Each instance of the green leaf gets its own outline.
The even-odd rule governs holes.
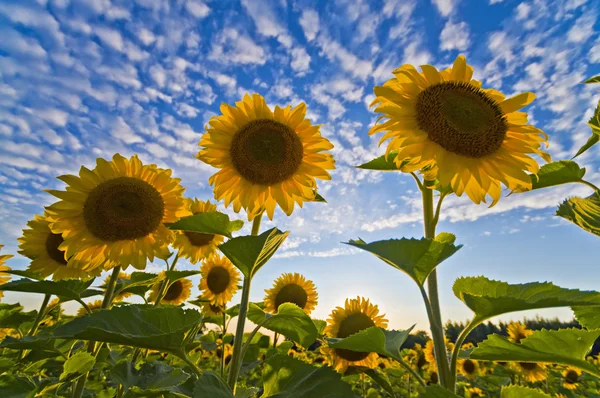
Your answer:
[[[327,324],[327,322],[323,320],[316,319],[312,319],[313,322],[317,330],[318,335],[322,335],[324,334],[324,330]]]
[[[283,232],[275,227],[257,236],[244,236],[233,238],[218,247],[223,253],[242,273],[246,277],[252,278],[256,273],[275,253],[288,236],[290,232]]]
[[[454,294],[474,312],[476,321],[483,321],[492,317],[510,312],[534,309],[551,308],[567,306],[600,306],[600,293],[593,291],[582,291],[575,289],[565,289],[548,282],[541,283],[537,282],[512,285],[504,282],[491,280],[481,276],[479,277],[461,277],[456,280],[453,287]]]
[[[385,240],[367,243],[359,239],[358,241],[351,240],[347,244],[372,253],[380,259],[397,269],[403,271],[410,277],[421,287],[429,275],[438,265],[458,251],[463,246],[454,244],[455,236],[449,233],[441,233],[434,239],[421,238],[420,240],[416,239],[405,239],[407,238]]]
[[[60,381],[70,381],[75,379],[81,376],[90,371],[93,367],[95,363],[95,357],[87,352],[78,352],[70,357],[64,364],[63,372],[60,376]]]
[[[276,314],[272,315],[265,312],[255,304],[251,303],[247,314],[247,318],[257,325],[260,324],[265,328],[274,332],[281,334],[305,347],[309,347],[314,342],[318,336],[318,331],[310,317],[301,309],[296,305],[292,303],[284,303],[280,305]]]
[[[314,198],[313,202],[318,202],[327,203],[327,202],[324,197],[319,194],[320,193],[315,193],[315,200]]]
[[[393,389],[388,378],[385,374],[381,372],[377,369],[369,369],[365,371],[365,372],[369,377],[385,391],[392,397],[396,397],[395,396]]]
[[[586,173],[586,169],[581,167],[573,161],[566,160],[562,160],[543,165],[538,171],[537,175],[533,174],[530,176],[532,181],[532,190],[544,188],[570,183],[580,183]]]
[[[84,340],[89,340],[172,352],[180,350],[190,332],[195,330],[203,318],[198,311],[173,306],[125,305],[106,310],[100,310],[76,319],[58,327],[54,330],[53,335],[58,338],[70,338]]]
[[[177,270],[173,270],[171,271],[166,271],[165,274],[170,283],[172,283],[178,280],[186,278],[192,276],[200,274],[200,271],[184,270],[181,271]]]
[[[151,288],[154,284],[158,283],[161,279],[157,274],[141,272],[133,272],[130,276],[129,280],[119,278],[117,284],[115,291],[117,295],[118,294],[127,292],[135,294],[143,297]]]
[[[6,274],[14,275],[36,280],[41,280],[46,279],[39,274],[39,273],[29,270],[3,270],[2,272]]]
[[[414,326],[404,331],[388,330],[373,326],[342,339],[336,338],[327,339],[329,348],[345,349],[360,352],[374,352],[384,356],[390,357],[399,361],[401,358],[400,350],[402,345],[408,337]]]
[[[393,152],[388,155],[387,161],[384,154],[379,157],[361,165],[355,167],[362,169],[381,171],[399,171],[399,169],[396,165],[394,161],[397,156],[397,152]]]
[[[543,329],[534,332],[518,344],[509,341],[505,338],[495,334],[491,335],[477,346],[471,353],[470,358],[478,360],[524,362],[538,362],[570,365],[599,376],[600,371],[594,366],[585,360],[585,356],[591,349],[595,341],[600,335],[600,330],[563,329],[550,331]]]
[[[598,75],[593,77],[592,77],[583,82],[585,84],[589,84],[600,83],[600,75]]]
[[[199,377],[193,392],[193,398],[235,398],[231,390],[228,386],[219,376],[212,372],[205,372]]]
[[[500,398],[551,398],[551,396],[547,394],[540,390],[522,386],[513,385],[502,387]]]
[[[174,223],[169,223],[165,224],[170,230],[181,230],[191,232],[215,235],[221,235],[229,238],[233,238],[232,233],[239,230],[243,227],[244,222],[240,220],[230,221],[229,216],[220,212],[205,212],[183,218]]]
[[[41,335],[39,334],[35,336],[25,336],[19,339],[10,336],[6,336],[0,344],[0,348],[21,349],[38,349],[40,350],[58,352],[54,347],[55,341],[46,335]]]
[[[185,372],[180,368],[175,368],[163,362],[144,362],[141,366],[139,370],[134,367],[130,361],[121,361],[111,369],[110,375],[112,380],[124,385],[125,390],[130,389],[133,394],[148,396],[150,393],[158,395],[162,393],[173,391],[175,387],[180,385],[187,381],[190,375]]]
[[[573,159],[585,152],[593,146],[600,141],[600,135],[593,133],[588,140],[578,151],[574,157],[573,155]]]
[[[9,375],[0,376],[0,390],[4,396],[12,398],[33,398],[37,391],[37,387],[34,383],[27,379],[23,377],[17,377]]]
[[[596,108],[592,117],[588,120],[588,124],[592,131],[592,134],[584,146],[582,146],[574,157],[574,158],[578,156],[586,151],[594,145],[600,140],[600,101]]]
[[[418,396],[421,398],[460,398],[459,396],[448,390],[444,388],[439,385],[435,384],[436,385],[431,385],[427,387],[425,391]]]
[[[0,305],[0,328],[11,328],[16,329],[21,327],[23,323],[29,322],[33,322],[37,315],[37,311],[23,312],[23,307],[18,303],[13,305],[3,304]]]
[[[594,193],[594,194],[586,198],[573,197],[566,200],[560,204],[555,214],[573,223],[582,229],[595,235],[600,237],[600,197],[598,193]]]
[[[16,364],[12,359],[4,357],[0,357],[0,374],[1,374],[13,368]]]
[[[577,307],[572,307],[572,311],[573,310],[578,322],[587,329],[600,329],[600,307],[589,306],[585,307],[579,307],[575,306]]]
[[[7,291],[47,294],[55,295],[63,299],[76,300],[80,300],[83,292],[87,290],[89,286],[93,283],[93,279],[89,280],[84,280],[68,279],[56,281],[45,280],[39,281],[23,278],[0,285],[0,290]]]
[[[274,355],[266,361],[262,371],[264,392],[261,398],[273,397],[282,398],[343,398],[354,397],[351,386],[341,380],[341,375],[334,371],[328,367],[322,367],[318,368],[286,355]]]

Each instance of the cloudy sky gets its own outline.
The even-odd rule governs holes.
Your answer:
[[[261,270],[253,284],[252,300],[262,301],[263,292],[281,272],[301,272],[315,282],[321,297],[315,316],[323,318],[347,297],[368,296],[387,313],[393,327],[428,327],[417,289],[407,277],[368,254],[357,252],[340,243],[358,237],[367,240],[422,236],[420,198],[412,180],[403,175],[368,172],[352,168],[383,153],[366,133],[376,117],[367,107],[373,96],[373,87],[392,77],[391,70],[405,63],[446,67],[461,53],[475,68],[475,78],[509,95],[533,90],[538,98],[528,109],[532,121],[550,135],[550,151],[555,159],[569,159],[591,134],[585,123],[599,97],[596,89],[579,83],[600,71],[600,41],[597,4],[594,0],[430,0],[351,0],[319,1],[285,0],[93,0],[0,0],[0,242],[6,246],[2,252],[16,254],[17,239],[27,221],[53,201],[43,190],[63,187],[55,176],[77,171],[82,164],[92,168],[97,157],[110,158],[116,151],[127,156],[137,153],[144,162],[172,168],[187,188],[187,195],[207,199],[213,196],[206,179],[216,171],[194,158],[204,126],[222,102],[234,103],[247,92],[263,94],[271,106],[306,102],[311,121],[322,124],[322,133],[334,143],[337,166],[332,181],[320,184],[320,191],[329,204],[309,204],[288,218],[279,211],[272,224],[291,231],[290,238],[276,257]],[[454,232],[465,247],[439,268],[444,318],[466,319],[470,314],[451,293],[452,280],[461,275],[483,275],[515,283],[547,279],[565,287],[600,289],[596,238],[553,216],[557,203],[567,196],[590,194],[586,187],[565,186],[552,190],[504,197],[494,209],[470,204],[467,198],[447,198],[438,231]],[[599,182],[597,147],[581,158],[591,181]],[[8,294],[5,300],[34,305],[38,299]],[[23,269],[28,262],[18,254],[9,265]],[[570,318],[567,309],[542,313]],[[150,271],[159,271],[162,264],[150,265]],[[181,268],[195,268],[184,262]]]

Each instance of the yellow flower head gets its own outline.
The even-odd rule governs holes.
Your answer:
[[[547,379],[546,365],[544,363],[522,362],[513,362],[512,365],[515,370],[523,375],[526,380],[533,383]]]
[[[201,312],[206,316],[223,316],[223,307],[217,306],[219,305],[214,305],[209,302],[203,302],[201,305]]]
[[[459,359],[457,362],[457,369],[459,373],[469,379],[474,379],[479,375],[480,371],[480,367],[478,362],[470,359]]]
[[[563,378],[562,382],[562,386],[570,390],[574,390],[578,388],[580,384],[580,378],[582,374],[581,370],[577,368],[571,367],[567,367],[562,373]]]
[[[531,179],[526,171],[536,174],[540,165],[529,155],[536,154],[550,162],[550,156],[541,149],[542,144],[547,144],[547,134],[527,123],[527,113],[517,111],[532,102],[535,97],[533,93],[525,93],[506,99],[505,95],[493,89],[483,89],[480,82],[472,79],[473,68],[466,64],[465,56],[458,56],[451,68],[440,71],[430,65],[423,65],[419,73],[413,65],[404,65],[394,71],[395,77],[384,84],[374,88],[376,97],[372,104],[377,106],[375,111],[382,114],[379,120],[388,119],[371,128],[369,134],[385,132],[379,143],[390,140],[385,154],[396,153],[395,163],[402,171],[409,172],[426,169],[426,178],[432,179],[436,169],[440,186],[450,186],[459,197],[464,193],[475,203],[485,202],[487,194],[491,196],[493,205],[500,199],[502,183],[511,190],[531,190]]]
[[[203,298],[209,300],[211,304],[223,307],[230,301],[238,289],[238,284],[240,280],[240,273],[226,257],[213,254],[202,263],[201,270],[201,278],[199,288],[201,290]]]
[[[485,393],[479,388],[475,387],[471,387],[467,389],[467,397],[469,398],[484,397],[485,395]]]
[[[225,344],[224,346],[219,346],[216,351],[216,355],[219,359],[220,358],[224,355],[224,362],[226,366],[228,365],[232,358],[233,351],[233,347],[229,344]]]
[[[48,212],[51,218],[50,227],[53,233],[61,234],[64,241],[58,248],[65,251],[65,256],[68,260],[68,267],[78,268],[88,271],[100,266],[107,262],[106,269],[118,264],[126,268],[130,265],[138,269],[144,269],[148,258],[153,261],[154,257],[164,253],[164,247],[173,241],[174,234],[162,224],[174,222],[184,213],[182,194],[184,190],[177,179],[171,177],[171,170],[164,170],[152,165],[145,165],[134,155],[129,160],[116,153],[111,162],[98,158],[96,166],[93,170],[82,167],[78,176],[68,175],[58,177],[68,185],[65,191],[48,191],[61,200],[48,208]]]
[[[86,303],[91,313],[99,310],[103,308],[102,307],[103,300],[97,300],[87,303]],[[80,307],[77,312],[76,316],[80,317],[85,315],[89,313],[87,311],[84,307]]]
[[[190,262],[194,264],[208,257],[215,252],[217,248],[224,240],[224,236],[185,231],[177,231],[175,241],[172,246],[179,251],[180,256],[189,259]],[[194,215],[205,212],[212,212],[216,211],[216,205],[208,201],[203,201],[196,199],[189,199],[185,198],[185,204],[189,213]]]
[[[190,297],[191,293],[192,284],[191,280],[184,278],[172,282],[166,290],[161,300],[163,304],[179,305],[185,302]],[[164,271],[160,273],[161,282],[154,284],[150,292],[149,301],[153,303],[156,301],[160,287],[162,284],[162,280],[167,279]]]
[[[284,273],[274,281],[273,288],[265,290],[266,295],[264,300],[265,306],[265,310],[272,313],[276,313],[280,305],[284,303],[292,303],[303,309],[306,314],[310,314],[317,305],[318,295],[314,283],[298,273]]]
[[[524,324],[517,322],[512,322],[507,326],[508,340],[517,343],[521,343],[521,341],[533,333],[533,331],[529,330]]]
[[[379,315],[379,310],[377,305],[371,304],[369,300],[358,296],[356,299],[346,299],[344,307],[336,307],[330,315],[324,333],[333,338],[345,338],[367,328],[375,326],[385,328],[388,322],[384,315]],[[373,352],[368,353],[358,352],[342,349],[336,349],[325,347],[321,350],[328,358],[329,364],[333,366],[335,370],[344,373],[349,366],[366,367],[373,369],[377,367],[378,354]]]
[[[333,145],[326,139],[322,137],[318,125],[313,126],[306,117],[306,105],[302,103],[294,108],[290,106],[283,108],[276,106],[274,112],[268,107],[263,97],[258,94],[247,95],[233,106],[223,103],[221,107],[221,115],[212,117],[199,144],[201,148],[196,158],[220,170],[208,180],[213,187],[216,200],[224,200],[226,208],[232,203],[235,212],[239,212],[243,207],[251,220],[264,209],[272,220],[276,204],[289,216],[293,211],[295,202],[301,207],[304,201],[314,201],[317,187],[315,179],[331,179],[330,175],[327,171],[335,168],[332,154],[322,152],[332,149]]]
[[[0,255],[0,285],[7,283],[10,279],[10,275],[2,272],[3,271],[10,270],[10,267],[9,267],[4,264],[6,260],[14,256],[10,255]],[[4,297],[3,296],[3,291],[0,291],[0,298]],[[3,247],[3,245],[0,245],[0,251]]]

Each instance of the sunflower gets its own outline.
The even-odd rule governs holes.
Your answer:
[[[514,362],[513,365],[514,369],[518,372],[523,375],[526,380],[533,383],[547,379],[546,365],[542,363],[526,362]]]
[[[568,367],[562,372],[563,380],[562,386],[570,390],[574,390],[579,387],[580,377],[583,373],[577,368],[572,367]]]
[[[70,267],[91,270],[102,265],[106,260],[110,261],[108,268],[118,263],[125,269],[130,265],[138,269],[144,269],[148,260],[153,261],[154,257],[164,253],[166,245],[172,242],[174,235],[163,223],[176,222],[180,216],[186,215],[182,195],[184,188],[179,184],[180,180],[171,177],[171,170],[164,170],[152,165],[143,165],[135,154],[129,160],[116,153],[110,162],[99,158],[93,171],[82,166],[78,176],[68,175],[58,177],[68,185],[65,191],[47,191],[62,200],[47,208],[51,217],[50,228],[55,234],[62,234],[64,242],[59,246],[60,250],[64,250]],[[74,258],[75,253],[78,253],[78,258]]]
[[[102,309],[103,300],[97,300],[87,303],[86,303],[91,313],[99,310]],[[76,316],[80,317],[85,315],[89,313],[88,312],[84,307],[80,307],[77,312]]]
[[[223,308],[217,305],[214,305],[209,302],[203,302],[201,305],[201,312],[206,316],[222,316],[223,314]]]
[[[274,281],[273,288],[264,290],[266,294],[264,300],[265,310],[272,313],[276,313],[280,305],[284,303],[292,303],[303,309],[308,316],[313,311],[317,304],[318,296],[314,283],[298,273],[284,273]]]
[[[458,56],[451,68],[441,71],[430,65],[422,65],[420,73],[411,65],[404,65],[393,72],[396,77],[373,89],[376,97],[371,105],[377,105],[376,112],[382,113],[380,119],[388,119],[372,127],[369,134],[385,132],[379,144],[391,139],[386,151],[386,156],[396,152],[395,164],[398,168],[406,172],[425,170],[430,179],[437,177],[440,186],[450,186],[459,197],[464,193],[475,203],[485,202],[487,194],[491,196],[493,206],[500,199],[502,183],[511,190],[531,190],[531,178],[526,172],[537,173],[540,165],[529,155],[536,154],[549,162],[551,157],[541,149],[542,144],[547,144],[547,134],[527,123],[527,113],[517,111],[532,102],[535,97],[533,93],[523,93],[508,99],[497,90],[481,88],[481,82],[472,79],[473,68],[466,64],[465,56]]]
[[[214,254],[203,262],[201,269],[201,278],[199,288],[202,292],[203,298],[209,300],[211,304],[223,307],[230,301],[238,289],[238,284],[240,280],[240,273],[226,257]]]
[[[326,171],[336,168],[331,154],[322,152],[333,148],[332,144],[322,136],[318,125],[313,126],[306,117],[306,105],[302,103],[294,108],[290,106],[283,108],[276,106],[274,112],[268,107],[263,97],[258,94],[250,96],[246,94],[242,101],[236,102],[235,107],[224,103],[221,107],[221,115],[212,117],[199,144],[201,148],[197,155],[198,159],[220,170],[208,180],[213,187],[216,200],[223,200],[227,208],[231,202],[236,213],[243,209],[247,211],[249,220],[266,209],[267,214],[272,220],[276,204],[289,216],[293,211],[295,201],[301,208],[304,201],[315,201],[317,187],[315,178],[328,180],[332,176]]]
[[[439,377],[437,372],[437,368],[434,367],[434,368],[429,369],[427,373],[427,385],[438,384],[439,380]]]
[[[471,387],[467,389],[467,395],[469,398],[484,397],[485,395],[483,391],[479,388],[475,387]]]
[[[474,379],[479,375],[480,367],[478,362],[470,359],[459,359],[457,362],[457,368],[458,372],[464,376],[469,379]]]
[[[129,292],[122,292],[120,293],[119,293],[113,297],[113,301],[116,302],[123,301],[124,299],[129,297],[133,295],[133,293]],[[130,274],[123,272],[119,272],[118,278],[118,282],[127,281],[131,278]],[[108,275],[103,282],[102,288],[106,288],[107,287],[111,277],[111,275]]]
[[[522,339],[524,339],[534,332],[530,330],[523,324],[518,322],[512,322],[507,326],[508,340],[520,344]]]
[[[19,253],[32,260],[27,270],[39,273],[43,279],[51,275],[53,280],[68,279],[88,279],[99,276],[101,272],[100,268],[90,270],[86,270],[79,268],[69,267],[65,252],[58,247],[64,242],[61,234],[53,233],[50,228],[50,224],[51,220],[46,212],[43,216],[37,215],[31,220],[27,224],[29,228],[23,230],[23,235],[19,240]]]
[[[176,249],[179,249],[179,254],[183,257],[188,259],[194,264],[208,257],[216,251],[217,246],[224,241],[224,236],[186,231],[177,231],[175,241],[172,246]],[[187,199],[186,197],[185,202],[186,207],[190,213],[194,215],[205,212],[212,212],[216,211],[216,205],[208,201],[203,201],[196,199]]]
[[[190,297],[191,293],[192,284],[191,280],[184,278],[172,282],[166,290],[160,302],[164,304],[179,305],[184,302]],[[161,278],[161,282],[154,284],[149,295],[149,300],[154,303],[156,300],[161,286],[166,277],[164,271],[160,273]]]
[[[233,348],[231,344],[226,344],[218,347],[216,351],[216,355],[219,359],[220,358],[224,355],[224,362],[225,366],[227,366],[231,360],[233,352]]]
[[[9,267],[5,265],[4,264],[6,260],[13,257],[12,255],[0,255],[0,280],[0,285],[7,283],[10,279],[10,275],[7,274],[2,272],[1,271],[5,271],[10,270],[10,267]],[[0,298],[4,297],[3,296],[3,291],[0,290]],[[0,251],[3,247],[3,245],[0,245]]]
[[[423,350],[424,356],[425,356],[425,360],[429,363],[432,368],[437,368],[437,364],[435,356],[435,348],[433,340],[428,340]],[[450,342],[448,338],[445,338],[446,348],[449,353],[453,352],[454,347],[454,343]]]
[[[367,328],[375,326],[385,328],[388,322],[384,315],[379,315],[379,310],[377,305],[371,304],[369,300],[358,296],[356,299],[346,299],[344,307],[336,307],[330,315],[324,333],[333,338],[345,338]],[[328,362],[339,372],[344,373],[349,366],[366,367],[373,369],[377,367],[378,354],[373,352],[359,352],[343,349],[334,349],[325,347],[322,351],[328,356]]]

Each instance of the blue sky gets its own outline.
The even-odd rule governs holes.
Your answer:
[[[41,190],[62,187],[54,176],[77,171],[81,164],[92,167],[96,158],[138,153],[144,162],[172,168],[187,188],[187,195],[205,199],[213,197],[206,180],[215,170],[193,158],[204,126],[222,102],[237,102],[245,92],[263,94],[271,106],[307,102],[309,117],[334,144],[337,168],[331,181],[319,185],[329,204],[309,204],[289,218],[279,211],[272,224],[291,231],[290,238],[277,256],[260,271],[253,285],[252,300],[261,301],[264,291],[281,272],[301,272],[316,283],[321,298],[315,316],[323,318],[347,297],[368,296],[389,315],[391,327],[428,327],[418,292],[408,278],[371,256],[339,243],[359,237],[365,240],[422,236],[420,198],[412,180],[398,173],[386,174],[363,171],[352,168],[383,153],[366,133],[376,117],[366,106],[372,99],[372,87],[392,77],[391,71],[404,63],[448,66],[458,54],[464,54],[485,86],[500,89],[509,95],[533,90],[538,98],[528,109],[532,121],[550,135],[550,152],[555,159],[570,158],[591,133],[585,123],[599,98],[596,88],[579,84],[587,77],[600,72],[600,41],[597,2],[582,0],[430,0],[333,1],[261,0],[134,0],[0,0],[0,242],[6,246],[2,252],[16,254],[17,239],[27,221],[53,200]],[[509,196],[492,209],[471,204],[467,198],[447,198],[438,231],[454,232],[465,247],[439,268],[444,318],[466,319],[470,314],[451,293],[452,280],[461,275],[483,275],[516,283],[545,279],[570,288],[600,289],[596,238],[553,216],[556,205],[567,196],[589,194],[586,187],[564,186],[556,189]],[[580,158],[591,181],[600,182],[597,146]],[[34,305],[39,299],[8,294],[5,300]],[[9,264],[22,269],[28,262],[18,255]],[[570,317],[567,309],[542,313]],[[161,263],[148,268],[158,272]]]

